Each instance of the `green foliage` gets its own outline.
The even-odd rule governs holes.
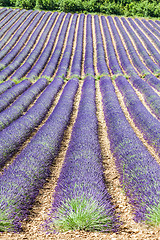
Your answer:
[[[157,206],[149,207],[148,210],[149,210],[149,214],[147,214],[147,221],[146,223],[151,225],[154,226],[159,226],[160,224],[160,204]]]
[[[73,12],[95,13],[100,13],[108,15],[123,15],[127,16],[150,17],[154,17],[159,18],[160,16],[160,4],[159,0],[0,0],[0,6],[9,6],[28,9],[39,9],[59,11],[68,12],[75,13]]]
[[[106,227],[105,228],[106,224],[112,228],[111,216],[106,216],[104,207],[99,205],[97,201],[95,201],[91,196],[89,200],[84,196],[77,196],[77,198],[69,199],[63,202],[63,203],[56,213],[56,217],[55,217],[51,215],[50,229],[48,230],[51,232],[58,231],[62,232],[70,230],[76,230],[95,231],[105,231]]]
[[[35,0],[16,0],[15,5],[15,6],[19,8],[23,8],[29,10],[30,9],[34,9],[35,7]]]

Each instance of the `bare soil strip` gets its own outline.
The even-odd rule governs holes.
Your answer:
[[[95,74],[96,77],[99,73],[98,74],[97,63],[97,55],[96,44],[96,40],[95,25],[94,16],[92,16],[92,31],[93,45],[93,61]]]
[[[86,27],[87,19],[87,15],[85,15],[84,22],[83,37],[83,48],[82,57],[82,61],[81,70],[82,68],[81,73],[81,77],[83,78],[85,76],[84,69],[85,53],[86,43]]]

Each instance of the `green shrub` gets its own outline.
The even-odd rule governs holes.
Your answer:
[[[78,12],[82,10],[82,4],[81,0],[60,0],[59,3],[59,10],[65,12]]]
[[[30,9],[34,9],[36,4],[35,1],[36,0],[16,0],[15,6],[19,8],[23,8],[29,10]]]

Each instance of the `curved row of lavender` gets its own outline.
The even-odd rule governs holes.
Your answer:
[[[52,21],[51,18],[47,25],[44,31],[35,47],[33,51],[31,52],[29,56],[23,64],[23,65],[18,68],[19,69],[15,71],[11,78],[14,78],[19,79],[23,77],[31,68],[36,60],[39,56],[40,55],[44,45],[47,40],[47,38],[50,32],[54,22],[55,22],[55,18],[56,18],[58,14],[56,13],[53,14],[55,15]],[[67,19],[65,22],[66,26],[67,24]],[[58,24],[59,26],[59,22],[58,20]],[[47,54],[48,56],[48,53]]]
[[[41,52],[49,34],[53,25],[56,20],[58,14],[56,11],[51,17],[42,34],[39,39],[34,48],[30,53],[30,54],[23,64],[18,68],[11,77],[11,79],[17,78],[15,79],[21,79],[30,69],[36,60],[39,56]]]
[[[23,22],[27,16],[31,13],[25,10],[22,10],[16,14],[12,19],[12,20],[5,25],[1,30],[0,33],[0,37],[1,39],[8,30],[7,36],[8,38],[8,33],[11,37],[12,35],[16,30]]]
[[[160,166],[147,150],[132,129],[120,107],[114,88],[110,79],[106,77],[102,77],[100,81],[100,87],[102,95],[103,101],[103,106],[106,124],[108,129],[108,138],[109,136],[111,150],[116,160],[116,165],[120,175],[121,184],[128,197],[130,198],[130,203],[132,204],[135,215],[135,221],[147,221],[151,224],[158,224],[159,215],[160,197]]]
[[[9,80],[7,81],[6,81],[0,84],[0,94],[4,93],[7,89],[9,89],[15,85],[15,83],[13,81]]]
[[[160,182],[159,177],[160,171],[160,167],[159,165],[147,150],[139,139],[134,132],[127,120],[121,108],[114,89],[111,79],[103,76],[100,80],[100,91],[101,89],[103,107],[110,145],[111,150],[116,160],[116,165],[118,170],[120,174],[120,178],[121,184],[126,193],[129,198],[134,210],[135,216],[135,221],[147,221],[153,224],[157,224],[157,217],[159,214],[160,190]],[[95,25],[96,35],[100,32],[100,28],[98,18],[98,16],[95,16]],[[114,70],[116,73],[119,69],[117,64],[115,60],[115,67]],[[119,76],[115,79],[122,78],[122,82],[126,79],[122,76]],[[101,41],[99,37],[96,42]],[[108,56],[111,60],[112,56],[112,55]],[[101,63],[105,65],[105,62]]]
[[[139,19],[135,18],[135,21],[145,33],[146,34],[150,37],[148,38],[151,38],[154,43],[159,50],[160,50],[160,44],[159,37],[160,35],[158,34],[159,35],[158,38],[155,36],[155,31],[157,30],[155,30],[153,35],[152,32],[149,30],[147,29],[149,28],[145,27],[143,23]]]
[[[69,13],[65,16],[65,20],[62,28],[60,34],[58,41],[53,53],[50,58],[48,63],[47,64],[47,65],[42,73],[42,76],[47,76],[51,77],[54,73],[58,62],[58,60],[60,57],[63,46],[63,45],[65,38],[67,30],[71,16],[71,14]],[[73,24],[75,24],[74,20],[75,22],[77,18],[76,14],[73,18]]]
[[[77,33],[77,38],[76,47],[74,52],[73,61],[72,63],[70,75],[73,76],[73,75],[79,77],[81,76],[81,65],[82,61],[83,47],[83,42],[84,26],[84,20],[85,16],[86,15],[82,14],[81,13],[79,21],[79,25]]]
[[[66,53],[68,57],[67,59],[62,57],[61,63],[59,64],[59,68],[56,75],[54,79],[44,91],[33,106],[21,117],[15,121],[14,121],[7,127],[0,132],[0,139],[1,143],[0,148],[0,166],[3,166],[7,160],[9,160],[11,156],[15,153],[21,145],[31,134],[34,130],[41,122],[47,113],[52,104],[55,97],[57,93],[62,86],[64,81],[60,74],[60,76],[59,77],[59,72],[61,72],[61,68],[63,69],[64,77],[66,76],[68,67],[69,66],[70,58],[72,52],[72,48],[70,47],[70,52],[66,52],[68,51],[68,44],[70,45],[70,36],[72,36],[72,42],[73,40],[73,29],[72,27],[70,33],[68,37],[68,41],[66,45],[66,50],[65,48],[64,55]]]
[[[94,71],[93,54],[93,45],[92,28],[92,20],[91,15],[87,15],[86,28],[86,41],[85,52],[84,67],[84,71],[85,75],[89,75],[94,76]]]
[[[4,33],[5,35],[5,33],[16,21],[20,16],[26,12],[26,10],[21,10],[21,11],[18,9],[17,9],[13,11],[1,22],[0,26],[2,33],[1,35],[0,33],[1,38],[3,35]]]
[[[27,217],[29,210],[38,194],[40,188],[42,188],[47,178],[50,174],[50,165],[54,163],[54,159],[58,151],[63,134],[66,128],[69,121],[72,110],[74,99],[78,86],[78,81],[74,80],[70,80],[65,87],[59,101],[54,110],[44,125],[40,129],[32,139],[28,145],[24,148],[11,165],[6,169],[5,169],[3,174],[0,178],[0,223],[0,231],[19,231],[21,228],[21,221]]]
[[[14,45],[10,52],[7,53],[0,62],[0,70],[1,70],[7,66],[16,56],[21,50],[24,46],[24,42],[25,44],[27,40],[28,40],[30,36],[33,32],[35,28],[35,27],[39,27],[37,25],[39,24],[44,14],[44,12],[43,11],[38,14],[37,15],[37,10],[36,13],[37,16],[35,18],[30,25],[29,25],[24,34],[19,40],[15,46]],[[2,54],[6,52],[6,50],[10,48],[10,45],[12,45],[12,39],[11,39],[6,46],[2,49],[0,54]],[[17,38],[18,33],[21,33],[21,28],[16,32],[13,39],[16,38]],[[34,40],[32,36],[31,38],[29,41],[30,41]],[[35,12],[34,10],[33,14]],[[27,21],[28,19],[25,21]]]
[[[156,73],[160,73],[160,69],[158,65],[153,62],[146,50],[132,29],[129,25],[125,18],[121,18],[123,22],[123,24],[134,41],[135,46],[136,44],[137,50],[138,51],[135,50],[133,45],[130,40],[128,35],[122,25],[120,21],[116,16],[115,18],[114,18],[121,33],[123,37],[125,43],[127,47],[127,49],[129,53],[133,63],[136,68],[141,74],[145,76],[146,75],[148,81],[147,82],[152,85],[152,81],[157,83],[158,82],[160,82],[158,78],[156,82],[156,77],[152,75],[148,70],[149,68],[154,74]],[[142,60],[138,56],[137,52],[138,52],[141,55],[142,59]],[[145,66],[142,62],[142,61],[146,63],[147,69]]]
[[[119,35],[111,17],[107,17],[111,28],[112,34],[114,38],[115,43],[117,52],[120,62],[122,69],[129,75],[129,79],[135,88],[139,90],[143,95],[147,105],[151,108],[153,112],[157,117],[158,118],[160,118],[160,99],[158,94],[144,81],[139,77],[129,60]],[[110,36],[105,17],[101,17],[105,38],[108,44],[109,41],[110,43],[110,48],[107,48],[107,54],[109,57],[109,66],[112,71],[113,74],[116,74],[120,72],[120,69],[118,64],[117,59],[115,56],[115,52],[112,46],[113,45],[111,41]],[[112,63],[114,63],[114,68],[111,67]]]
[[[7,90],[2,94],[0,96],[0,112],[1,112],[10,104],[21,94],[31,85],[31,82],[28,80],[23,80],[23,81],[18,84],[17,84],[11,88]]]
[[[135,92],[131,86],[128,82],[123,76],[120,76],[115,79],[116,84],[123,95],[125,104],[134,122],[137,127],[143,134],[144,139],[153,147],[159,156],[160,156],[160,122],[147,110],[139,99]]]
[[[151,20],[152,24],[151,26],[150,21],[148,21],[144,19],[143,19],[141,20],[146,27],[155,35],[156,35],[159,39],[160,35],[159,31],[160,29],[157,24],[156,24],[152,21]]]
[[[25,17],[25,21],[22,23],[24,24],[20,23],[21,25],[15,33],[15,29],[13,29],[14,33],[14,37],[12,37],[10,41],[5,45],[5,48],[4,46],[2,50],[1,48],[0,56],[0,60],[8,53],[15,44],[18,44],[18,41],[21,36],[26,30],[26,28],[29,28],[29,26],[33,19],[38,13],[38,11],[31,11],[31,14],[28,13],[29,16],[26,15]],[[13,32],[12,33],[13,35]]]
[[[160,31],[160,28],[156,22],[157,21],[149,20],[148,19],[148,23],[150,23],[150,25],[151,25],[155,28],[153,29],[158,29],[156,30]],[[142,20],[144,23],[146,22]]]
[[[158,65],[159,67],[160,65],[160,55],[159,53],[150,41],[146,36],[135,23],[133,20],[134,19],[128,18],[128,22],[129,21],[131,25],[134,29],[138,35],[142,39],[144,44],[148,51],[150,53],[154,60]],[[153,35],[151,32],[150,37],[154,36]],[[145,31],[146,29],[147,28],[143,29]],[[153,42],[156,44],[156,41]]]
[[[47,12],[44,16],[37,28],[35,30],[28,42],[28,43],[23,49],[14,59],[6,68],[0,71],[0,80],[4,80],[3,81],[17,69],[25,59],[31,50],[37,39],[37,38],[45,25],[45,24],[47,20],[51,14],[50,12]],[[55,20],[57,13],[54,13],[50,19],[50,26],[47,25],[45,29],[46,29],[47,32],[48,27],[52,27],[51,26],[51,22],[53,23]],[[42,35],[43,37],[43,34]]]
[[[11,19],[10,13],[14,11],[11,9],[7,9],[3,8],[2,10],[1,8],[0,22],[1,20],[0,27],[1,29],[5,24],[8,20],[9,22],[10,17]],[[15,14],[14,12],[13,14]]]
[[[0,115],[0,131],[5,128],[12,122],[17,119],[24,114],[22,113],[25,112],[29,106],[35,99],[37,95],[41,93],[48,84],[48,81],[44,78],[40,78],[42,79],[37,80],[37,82],[30,87],[23,93],[22,93],[20,97],[18,97],[14,103],[6,109],[1,112]]]
[[[74,230],[105,231],[105,232],[112,231],[116,231],[118,227],[118,221],[115,215],[114,208],[110,201],[111,198],[107,191],[104,178],[100,147],[98,137],[98,123],[96,115],[95,90],[95,81],[93,77],[89,76],[85,78],[82,90],[80,105],[79,105],[77,118],[73,128],[70,142],[56,187],[50,216],[46,223],[46,228],[48,232]],[[86,43],[85,68],[85,74],[94,74],[93,61],[93,53],[89,51],[92,47],[93,42],[92,37],[92,32],[91,23],[92,25],[91,15],[87,15],[86,32]]]
[[[31,69],[28,73],[26,77],[29,78],[34,78],[40,74],[40,72],[42,72],[51,54],[54,44],[56,38],[58,33],[58,31],[61,25],[65,14],[63,13],[61,13],[58,18],[56,23],[50,35],[50,37],[47,44],[45,48],[36,62],[36,63]]]
[[[46,115],[52,104],[57,93],[61,87],[62,85],[61,79],[55,79],[52,83],[48,85],[48,86],[43,92],[32,107],[22,116],[16,120],[14,121],[7,127],[0,132],[0,167],[4,165],[6,161],[10,159],[13,155],[23,143],[31,134],[34,130],[42,121]]]

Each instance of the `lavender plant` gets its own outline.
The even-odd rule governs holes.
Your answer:
[[[7,89],[9,89],[15,85],[15,83],[13,81],[9,80],[8,81],[2,82],[0,85],[0,94],[4,93]]]
[[[19,27],[19,29],[15,32],[14,37],[10,39],[10,40],[0,52],[0,60],[9,52],[14,45],[14,44],[18,44],[17,41],[18,41],[20,37],[26,29],[27,26],[29,29],[29,25],[30,23],[36,15],[37,15],[38,11],[31,11],[31,13],[29,16],[30,11],[26,11],[26,13],[22,16],[24,19],[25,20],[23,24],[20,22],[19,22],[17,27]],[[11,28],[10,31],[13,35],[13,33],[15,30],[15,28]],[[1,66],[1,62],[0,64]],[[14,25],[15,27],[15,24]],[[24,45],[24,42],[23,43]]]
[[[41,78],[34,84],[23,93],[21,95],[12,105],[5,110],[3,110],[0,114],[0,131],[6,127],[12,122],[22,116],[24,111],[26,111],[28,107],[35,99],[38,94],[47,86],[48,82],[45,78]]]
[[[58,18],[54,27],[52,31],[48,42],[45,48],[39,58],[35,65],[32,68],[27,75],[28,78],[34,78],[40,74],[40,72],[42,72],[51,54],[54,44],[55,40],[57,36],[58,32],[59,29],[65,14],[63,13],[61,13]],[[57,60],[58,62],[58,59]]]
[[[143,41],[149,53],[151,54],[155,61],[158,65],[159,67],[160,65],[160,57],[159,53],[150,41],[146,36],[139,28],[131,18],[128,18],[128,22],[129,21],[131,25]],[[140,23],[137,20],[137,24],[138,22],[142,27],[145,32],[146,28],[144,29],[142,25],[144,24]],[[150,38],[152,36],[153,38],[153,34],[150,34]],[[154,42],[156,45],[156,41],[154,38]]]
[[[10,104],[14,101],[16,97],[17,97],[27,89],[31,84],[32,83],[28,80],[25,80],[23,81],[18,84],[17,84],[11,88],[7,90],[2,94],[0,96],[0,112],[1,112]]]
[[[23,64],[23,65],[18,68],[14,73],[11,78],[15,78],[19,79],[23,77],[31,68],[34,63],[40,54],[44,45],[44,44],[47,39],[47,37],[53,25],[58,14],[56,11],[50,19],[50,20],[46,26],[44,31],[39,40],[34,48],[34,49],[30,54],[29,56]]]
[[[4,80],[16,70],[24,60],[29,53],[31,49],[35,43],[37,39],[37,38],[45,24],[47,19],[48,19],[51,14],[50,12],[47,12],[44,16],[42,20],[38,26],[35,30],[30,39],[28,43],[23,49],[14,59],[7,67],[0,72],[0,80]],[[51,17],[54,18],[54,15]]]
[[[104,179],[100,147],[98,139],[98,125],[96,116],[95,93],[95,85],[94,78],[88,76],[84,81],[78,113],[78,115],[72,131],[71,139],[69,145],[54,194],[54,198],[49,218],[47,222],[47,231],[49,232],[73,230],[100,231],[108,232],[117,230],[118,225],[118,221],[115,215],[114,208],[110,201],[111,197],[107,191]]]
[[[21,221],[26,218],[33,203],[40,189],[46,181],[46,179],[50,174],[50,167],[53,162],[54,164],[54,159],[58,151],[63,134],[66,128],[69,121],[72,110],[74,99],[78,86],[78,80],[70,80],[65,87],[59,101],[54,110],[44,125],[40,129],[36,134],[29,144],[21,152],[14,161],[4,172],[0,177],[0,231],[19,231],[21,228]]]
[[[160,100],[158,94],[156,94],[154,90],[144,81],[139,77],[135,70],[130,62],[125,50],[123,44],[117,31],[113,22],[113,19],[110,17],[108,17],[109,25],[110,23],[112,33],[115,41],[117,52],[121,65],[123,69],[129,76],[129,78],[135,88],[139,90],[143,95],[146,102],[152,110],[157,117],[158,118],[160,117],[159,113],[160,107]],[[105,18],[102,15],[101,20],[102,18],[103,27],[107,28],[107,26]],[[108,48],[108,52],[111,57],[109,58],[109,62],[111,58],[112,60],[112,54],[113,56],[115,55],[113,51],[109,51],[109,49]],[[116,63],[115,61],[115,57],[113,57],[113,61]],[[117,64],[115,66],[117,70],[118,69]],[[108,37],[107,40],[109,39]]]
[[[42,73],[42,76],[47,76],[51,77],[53,74],[57,65],[57,62],[60,57],[60,56],[62,49],[65,38],[66,33],[68,25],[69,25],[70,17],[71,19],[71,15],[72,14],[68,13],[65,18],[65,19],[62,29],[61,28],[60,38],[52,55],[48,63],[47,64],[47,65]]]
[[[15,57],[20,51],[24,45],[24,44],[32,33],[37,24],[39,23],[41,19],[44,14],[43,10],[42,12],[39,13],[32,22],[30,26],[27,28],[24,34],[20,39],[18,42],[11,50],[0,62],[0,70],[1,70],[7,66]],[[12,44],[12,40],[5,46],[6,47],[2,49],[0,53],[0,56],[4,56],[2,55],[5,54],[8,49],[9,47],[10,49],[10,44]],[[21,27],[17,33],[17,34],[15,34],[13,39],[17,37],[17,36],[19,32],[21,35]],[[32,42],[33,37],[31,35],[30,42]],[[36,12],[37,15],[37,11],[35,11],[32,13]],[[33,15],[29,16],[32,17],[32,16]],[[28,21],[30,19],[29,17]]]
[[[108,129],[108,136],[110,140],[110,144],[111,150],[116,160],[116,165],[119,172],[120,176],[121,185],[129,198],[132,205],[135,216],[135,219],[137,222],[144,221],[150,224],[159,225],[159,213],[160,191],[160,181],[159,177],[160,173],[160,166],[147,150],[139,139],[136,135],[128,122],[125,117],[121,109],[112,84],[111,80],[107,77],[103,77],[100,81],[100,87],[102,95],[103,106],[106,124]]]

